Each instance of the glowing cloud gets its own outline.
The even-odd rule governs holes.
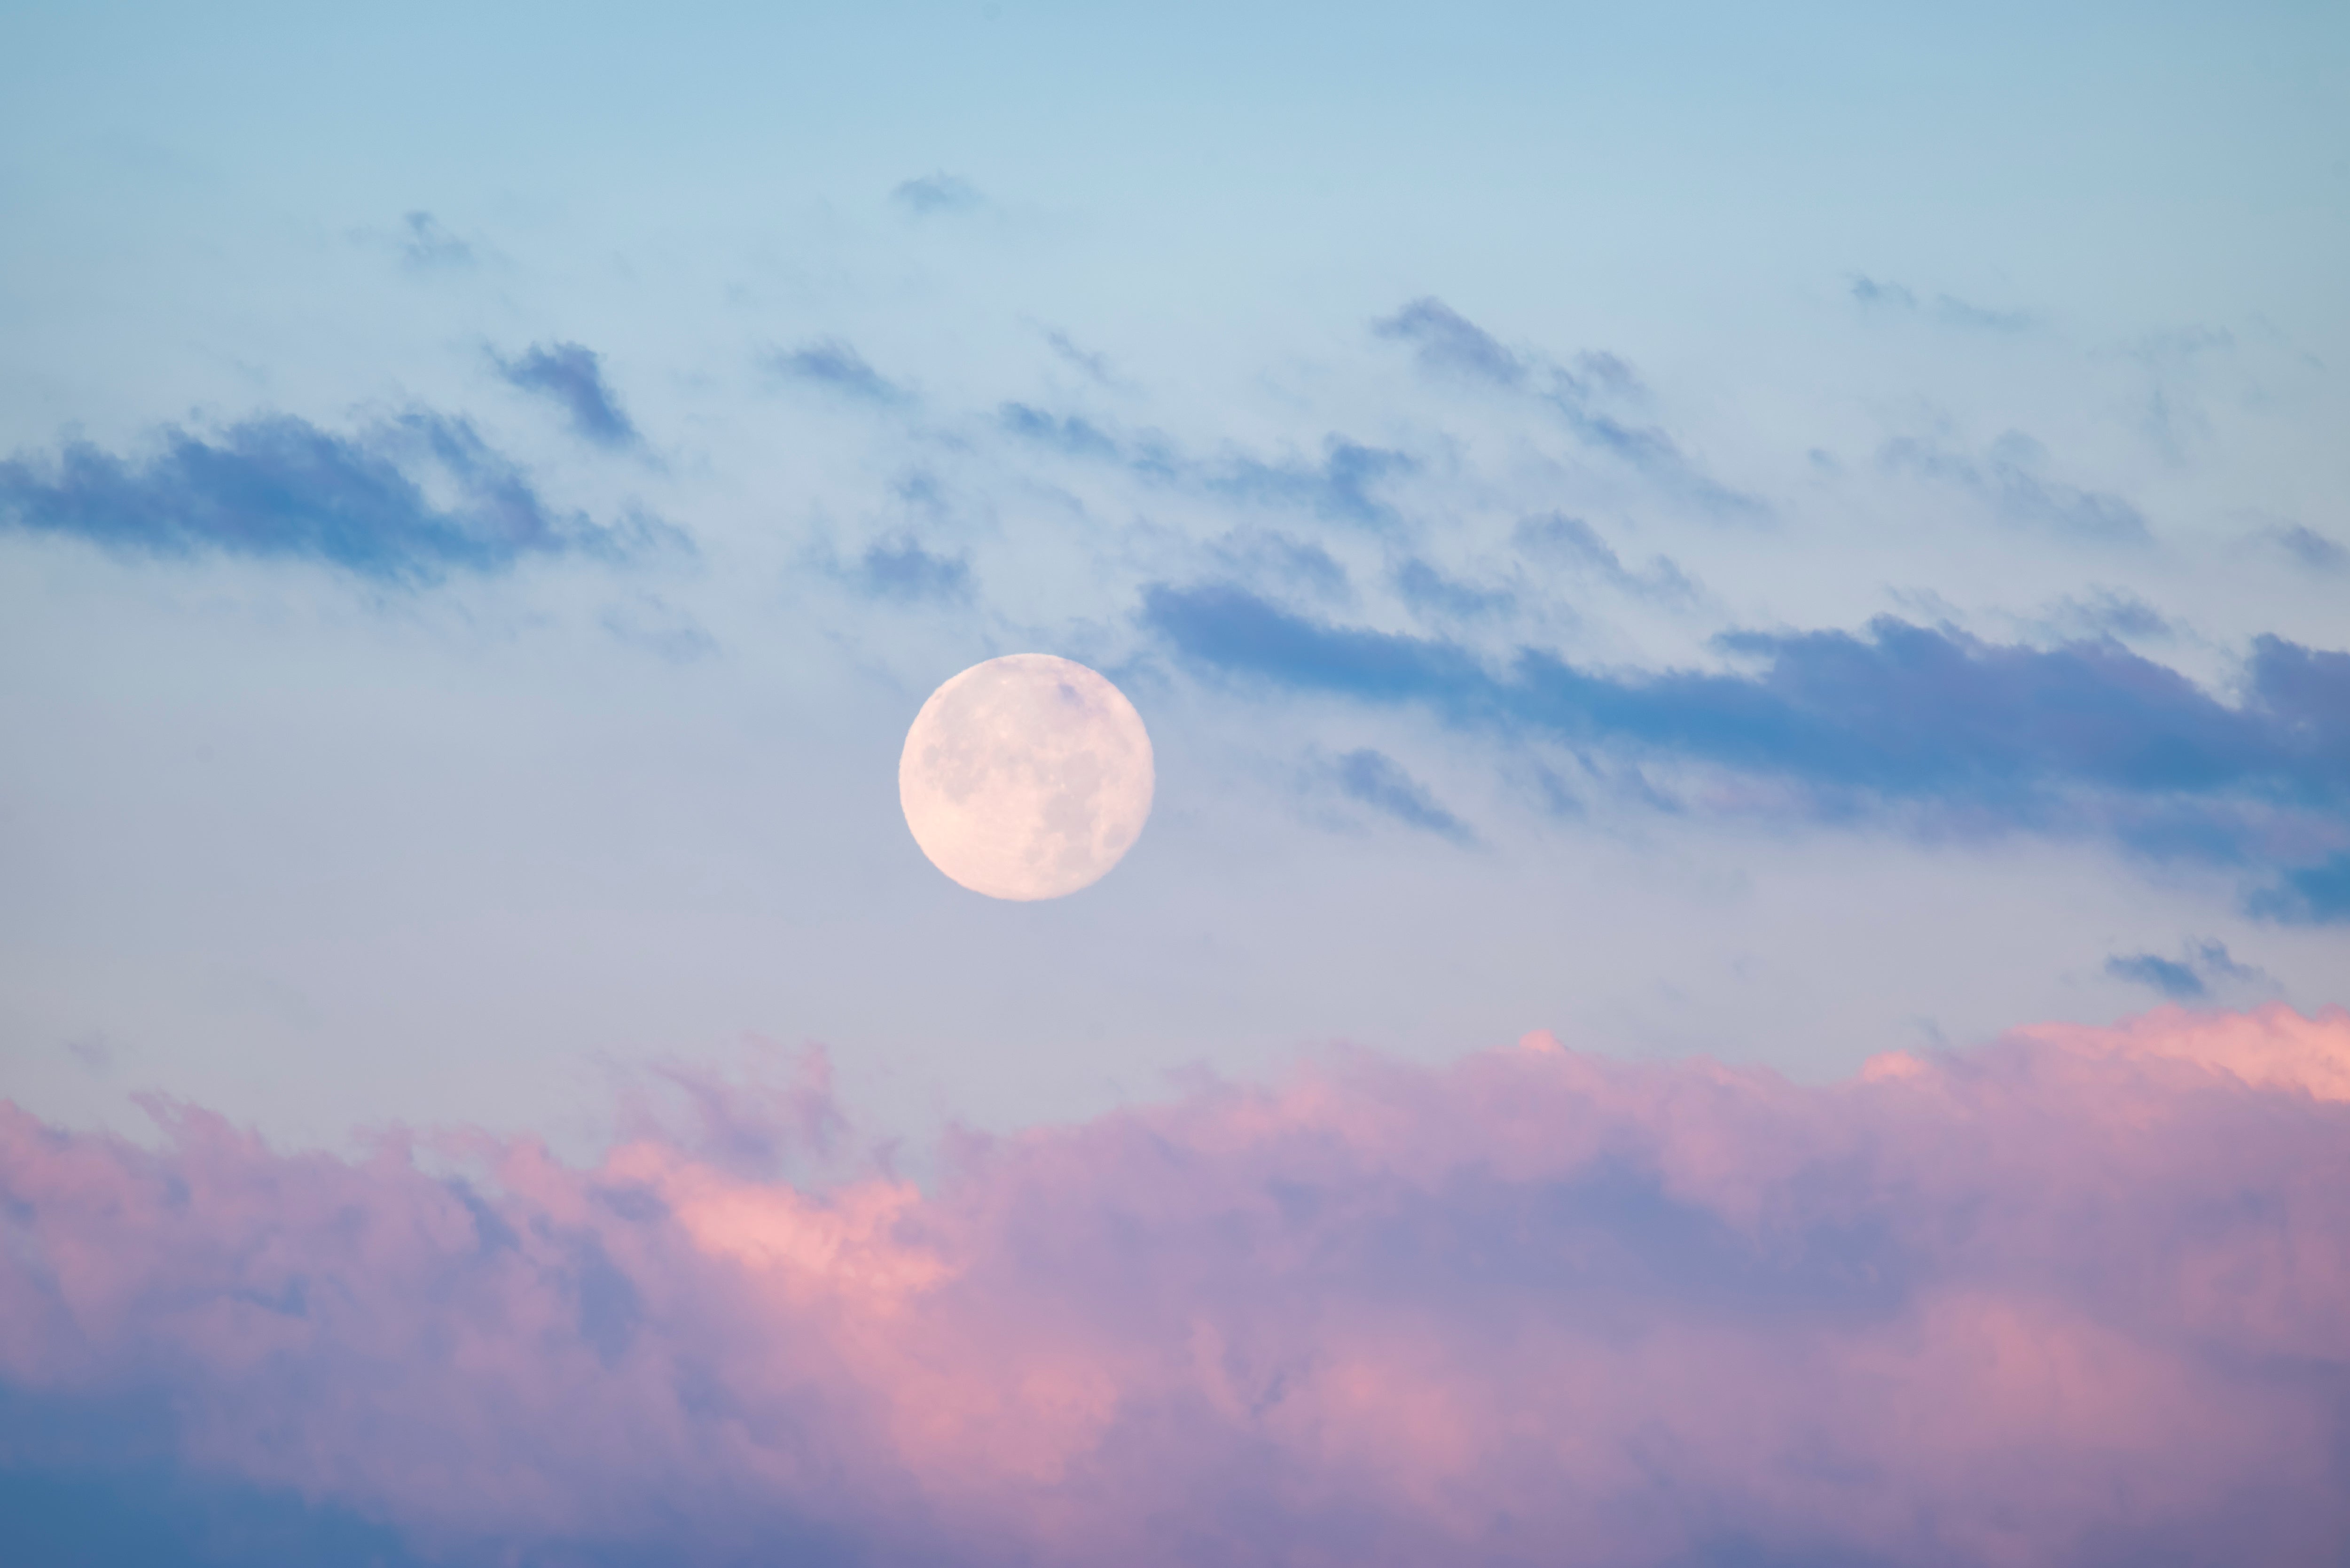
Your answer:
[[[1544,1034],[1436,1072],[1353,1054],[1273,1089],[1211,1088],[1170,1105],[970,1146],[934,1195],[879,1173],[811,1190],[744,1172],[761,1115],[819,1134],[834,1125],[815,1077],[785,1106],[699,1097],[717,1147],[644,1136],[577,1171],[527,1142],[442,1139],[437,1155],[476,1162],[472,1183],[433,1178],[397,1142],[359,1161],[275,1153],[203,1113],[164,1108],[161,1152],[0,1115],[0,1380],[56,1409],[170,1411],[164,1438],[185,1472],[348,1508],[445,1557],[733,1562],[785,1549],[811,1561],[1095,1563],[2010,1563],[2330,1560],[2350,1544],[2350,1012],[2158,1011],[2113,1030],[2043,1025],[1973,1054],[1882,1055],[1855,1082],[1815,1088],[1701,1063],[1634,1066],[1571,1053]]]

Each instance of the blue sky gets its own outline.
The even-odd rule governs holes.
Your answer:
[[[733,10],[14,8],[0,81],[0,719],[13,741],[0,794],[0,1090],[47,1116],[132,1127],[134,1091],[186,1095],[298,1141],[387,1120],[474,1119],[592,1144],[618,1080],[651,1062],[827,1043],[845,1098],[906,1136],[1098,1111],[1197,1066],[1246,1075],[1342,1038],[1435,1062],[1535,1029],[1630,1056],[1708,1053],[1825,1077],[1885,1047],[1978,1040],[2023,1018],[2106,1021],[2162,999],[2350,1001],[2350,23],[2336,7],[1306,7],[1131,14],[1005,6]],[[1034,649],[1086,660],[1118,680],[1150,724],[1162,774],[1157,817],[1114,877],[1060,905],[989,906],[936,877],[897,819],[895,748],[927,691],[978,659]]]

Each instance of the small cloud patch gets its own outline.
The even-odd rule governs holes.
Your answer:
[[[618,450],[639,442],[640,434],[622,410],[604,377],[600,355],[573,341],[535,345],[514,360],[494,356],[501,376],[513,387],[551,400],[565,412],[575,433],[593,444]]]
[[[869,597],[904,602],[927,601],[958,601],[970,597],[972,574],[967,558],[933,554],[909,535],[869,545],[849,574],[851,582]]]
[[[1331,776],[1342,794],[1404,825],[1466,846],[1476,840],[1469,826],[1437,802],[1430,793],[1391,758],[1372,748],[1356,749],[1335,761]]]
[[[907,397],[905,390],[880,374],[847,341],[835,337],[815,341],[795,349],[775,353],[769,358],[769,367],[782,376],[827,388],[857,399],[880,403],[902,402]]]
[[[904,209],[920,217],[973,210],[983,203],[981,194],[967,180],[941,171],[903,182],[892,190],[890,199]]]

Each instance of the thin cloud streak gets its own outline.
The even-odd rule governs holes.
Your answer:
[[[760,1173],[839,1139],[820,1065],[768,1093],[692,1080],[685,1130],[646,1125],[592,1169],[565,1168],[530,1139],[389,1139],[362,1159],[276,1153],[205,1113],[161,1103],[161,1147],[56,1129],[0,1107],[0,1386],[74,1432],[84,1479],[161,1449],[184,1483],[295,1492],[442,1561],[1046,1564],[1552,1563],[1564,1540],[1590,1565],[1846,1560],[1896,1564],[2330,1560],[2350,1545],[2350,1498],[2338,1442],[2350,1401],[2350,1013],[2158,1012],[2112,1031],[2049,1025],[1973,1053],[1880,1056],[1856,1081],[1802,1088],[1764,1071],[1619,1063],[1563,1051],[1544,1035],[1436,1071],[1346,1054],[1275,1088],[1216,1087],[1072,1127],[962,1143],[958,1171],[931,1196],[878,1171],[809,1189]]]

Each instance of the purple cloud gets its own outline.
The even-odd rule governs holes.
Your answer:
[[[82,1434],[74,1462],[100,1476],[163,1450],[179,1476],[306,1498],[445,1561],[1061,1563],[1552,1563],[1565,1541],[1582,1563],[2328,1562],[2350,1546],[2350,1500],[2339,1445],[2350,1393],[2350,1012],[2158,1012],[2115,1030],[2044,1026],[1974,1053],[1881,1056],[1853,1082],[1804,1088],[1761,1069],[1629,1064],[1565,1052],[1544,1035],[1436,1071],[1348,1054],[1274,1088],[1220,1087],[1070,1127],[962,1141],[957,1168],[931,1194],[879,1172],[806,1188],[761,1174],[784,1149],[816,1155],[840,1132],[819,1071],[766,1096],[691,1082],[695,1134],[639,1133],[588,1170],[564,1167],[530,1139],[388,1139],[364,1158],[277,1153],[205,1113],[161,1104],[158,1149],[0,1112],[0,1394]]]

